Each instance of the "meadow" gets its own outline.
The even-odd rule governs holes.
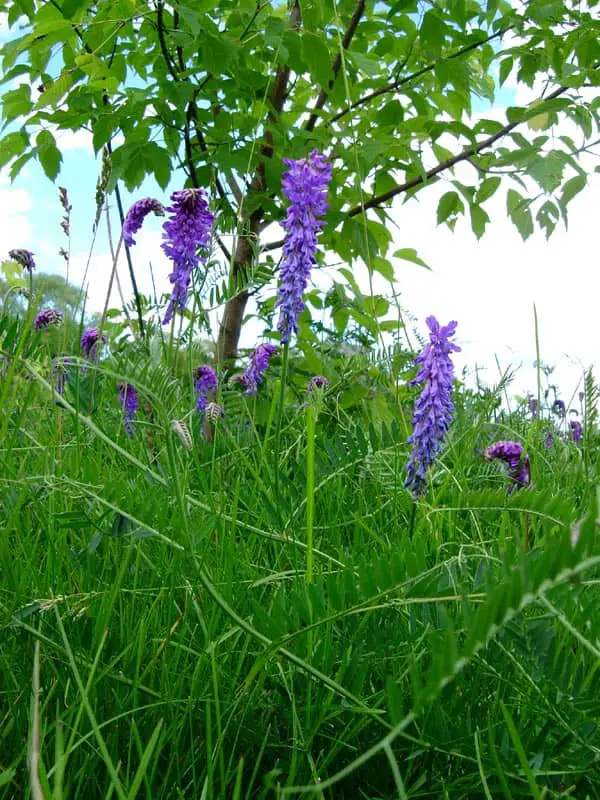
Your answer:
[[[383,350],[320,344],[324,375],[315,377],[308,352],[291,341],[246,354],[239,364],[218,367],[195,339],[174,339],[156,318],[142,338],[104,321],[109,336],[79,320],[38,309],[31,294],[21,313],[2,312],[0,535],[0,796],[7,798],[400,798],[599,797],[599,600],[597,387],[590,371],[579,398],[560,399],[541,375],[536,397],[515,401],[506,382],[473,390],[452,374],[451,325],[443,349],[423,339],[419,356],[398,343]],[[425,456],[410,437],[420,408],[440,445],[429,453],[422,482],[407,482],[407,464]],[[491,458],[497,441],[520,446],[516,460]]]

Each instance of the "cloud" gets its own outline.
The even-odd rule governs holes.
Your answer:
[[[33,235],[33,225],[27,215],[33,208],[32,196],[25,190],[12,188],[6,174],[0,172],[0,217],[2,224],[0,228],[0,259],[6,257],[9,249],[18,248],[30,249]]]

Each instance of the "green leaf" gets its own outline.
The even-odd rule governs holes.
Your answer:
[[[30,112],[33,107],[33,104],[30,98],[30,87],[22,83],[17,89],[5,93],[2,100],[2,115],[6,121],[11,121],[21,116],[24,116]]]
[[[470,204],[470,210],[471,226],[474,233],[479,240],[482,237],[485,231],[485,227],[490,220],[488,214],[478,204]]]
[[[529,163],[529,172],[536,181],[545,192],[550,193],[554,192],[561,184],[565,164],[564,157],[555,150],[544,157],[540,156]]]
[[[507,210],[512,222],[517,228],[523,239],[525,240],[533,233],[534,229],[532,216],[529,207],[529,201],[521,196],[515,189],[509,189],[507,193]]]
[[[36,139],[38,158],[47,177],[54,181],[59,173],[62,160],[62,156],[57,146],[53,135],[48,130],[42,130],[38,135]]]
[[[431,269],[418,255],[416,250],[411,248],[403,248],[398,250],[393,253],[393,257],[412,262],[416,264],[429,270]]]
[[[381,71],[380,60],[366,54],[354,51],[348,51],[351,60],[361,72],[369,76],[377,76]]]
[[[364,297],[363,304],[364,310],[370,315],[376,318],[384,316],[386,315],[389,309],[389,301],[382,296],[378,295]]]
[[[457,192],[453,191],[450,191],[442,196],[438,205],[437,216],[438,225],[450,220],[451,222],[456,219],[457,216],[464,211],[464,205]]]
[[[548,200],[540,208],[537,213],[536,218],[540,227],[544,230],[547,240],[554,230],[560,215],[558,207],[552,202]]]
[[[59,77],[53,82],[51,82],[47,85],[35,104],[36,109],[42,108],[48,106],[58,107],[59,102],[63,97],[75,83],[75,79],[72,71],[63,71]]]
[[[333,79],[333,73],[331,69],[331,57],[329,51],[323,39],[317,36],[306,33],[302,36],[303,56],[303,60],[307,65],[312,78],[320,88],[327,90],[329,86],[329,82]]]
[[[482,203],[494,195],[501,183],[501,178],[497,176],[493,176],[482,181],[476,193],[476,199],[478,203]]]
[[[371,262],[372,269],[382,275],[385,279],[391,283],[394,283],[394,272],[393,265],[386,259],[380,256],[375,256]]]
[[[21,155],[25,150],[29,143],[29,139],[24,131],[17,131],[8,134],[0,140],[0,167],[4,166],[16,156]]]
[[[438,54],[441,53],[444,45],[447,28],[437,11],[429,10],[424,16],[419,33],[420,38],[425,47]]]
[[[508,77],[513,68],[514,62],[513,58],[509,56],[503,59],[500,64],[499,73],[499,85],[502,86]]]
[[[87,0],[63,0],[61,11],[63,16],[67,19],[72,19],[80,8],[87,5]]]
[[[559,201],[560,208],[566,221],[567,207],[570,201],[580,192],[585,188],[587,181],[586,175],[577,175],[564,183],[562,194]]]

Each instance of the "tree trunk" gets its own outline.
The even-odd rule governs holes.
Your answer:
[[[262,215],[260,211],[254,213],[250,220],[250,230],[239,237],[234,258],[232,282],[235,293],[226,303],[223,318],[220,325],[216,353],[216,362],[221,365],[234,364],[238,354],[238,347],[245,311],[249,296],[248,288],[238,288],[245,283],[248,269],[251,265],[255,248],[258,242],[258,236],[260,229],[260,219]]]

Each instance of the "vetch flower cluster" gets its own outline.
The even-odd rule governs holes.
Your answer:
[[[199,413],[203,413],[207,406],[207,400],[209,393],[217,391],[218,382],[217,375],[215,371],[212,367],[204,365],[197,367],[194,371],[194,377],[195,385],[194,390],[197,398],[196,409]]]
[[[9,251],[9,257],[22,266],[28,272],[32,273],[36,266],[33,256],[34,256],[33,252],[26,249],[13,249]]]
[[[34,327],[38,330],[44,329],[52,325],[59,325],[63,319],[63,313],[53,308],[48,308],[40,311],[36,316],[34,320]]]
[[[162,324],[169,324],[176,308],[184,310],[193,270],[201,263],[205,263],[210,242],[214,216],[210,213],[203,189],[186,189],[181,191],[174,192],[171,196],[172,205],[166,209],[170,216],[163,226],[163,240],[162,249],[173,262],[173,271],[168,277],[173,286],[171,297]],[[199,256],[197,250],[202,250],[206,253]]]
[[[136,244],[133,235],[140,230],[147,215],[152,212],[158,216],[164,216],[165,211],[163,206],[158,200],[148,197],[135,202],[128,212],[123,225],[123,239],[128,248]]]
[[[307,159],[294,160],[283,159],[288,169],[284,174],[282,183],[283,191],[290,204],[283,225],[286,232],[284,244],[280,283],[276,305],[280,310],[278,326],[284,345],[298,329],[298,318],[304,307],[303,298],[312,267],[316,260],[317,239],[316,235],[324,225],[322,219],[328,208],[327,191],[332,169],[325,157],[314,150]]]
[[[523,453],[523,447],[520,443],[513,441],[498,441],[490,446],[485,452],[485,459],[490,460],[497,459],[501,460],[507,464],[509,468],[509,474],[514,483],[507,489],[511,494],[515,487],[529,486],[531,479],[530,461],[528,455]]]
[[[242,382],[246,387],[246,395],[253,395],[257,393],[259,384],[263,382],[263,375],[268,367],[270,359],[278,349],[275,345],[266,343],[258,346],[253,352],[250,357],[248,366],[246,370],[240,378]]]
[[[310,378],[307,385],[307,391],[312,393],[316,389],[325,389],[329,385],[329,381],[325,376],[317,375]]]
[[[564,401],[560,400],[561,399],[556,399],[552,405],[552,411],[556,414],[561,418],[564,418],[566,414],[566,409]]]
[[[99,332],[97,328],[89,328],[84,330],[81,339],[81,349],[83,352],[86,359],[91,361],[95,361],[97,357],[97,351],[99,339]],[[107,338],[106,333],[102,332],[101,343],[104,344],[107,342]]]
[[[118,387],[119,389],[119,401],[123,409],[123,423],[126,434],[130,439],[134,434],[134,419],[139,407],[139,400],[137,390],[130,383],[120,383]]]
[[[453,321],[442,328],[434,316],[429,316],[426,321],[430,331],[430,341],[415,361],[420,368],[410,386],[423,384],[423,389],[416,403],[413,421],[413,432],[407,441],[413,445],[407,468],[408,476],[404,485],[411,490],[415,499],[423,494],[427,484],[426,475],[429,468],[442,448],[453,416],[454,407],[451,397],[454,375],[454,368],[450,357],[450,353],[460,351],[459,347],[450,340],[456,330],[457,322]]]
[[[582,426],[580,422],[576,420],[571,420],[570,423],[571,432],[572,432],[573,441],[577,443],[581,441],[583,431]]]

